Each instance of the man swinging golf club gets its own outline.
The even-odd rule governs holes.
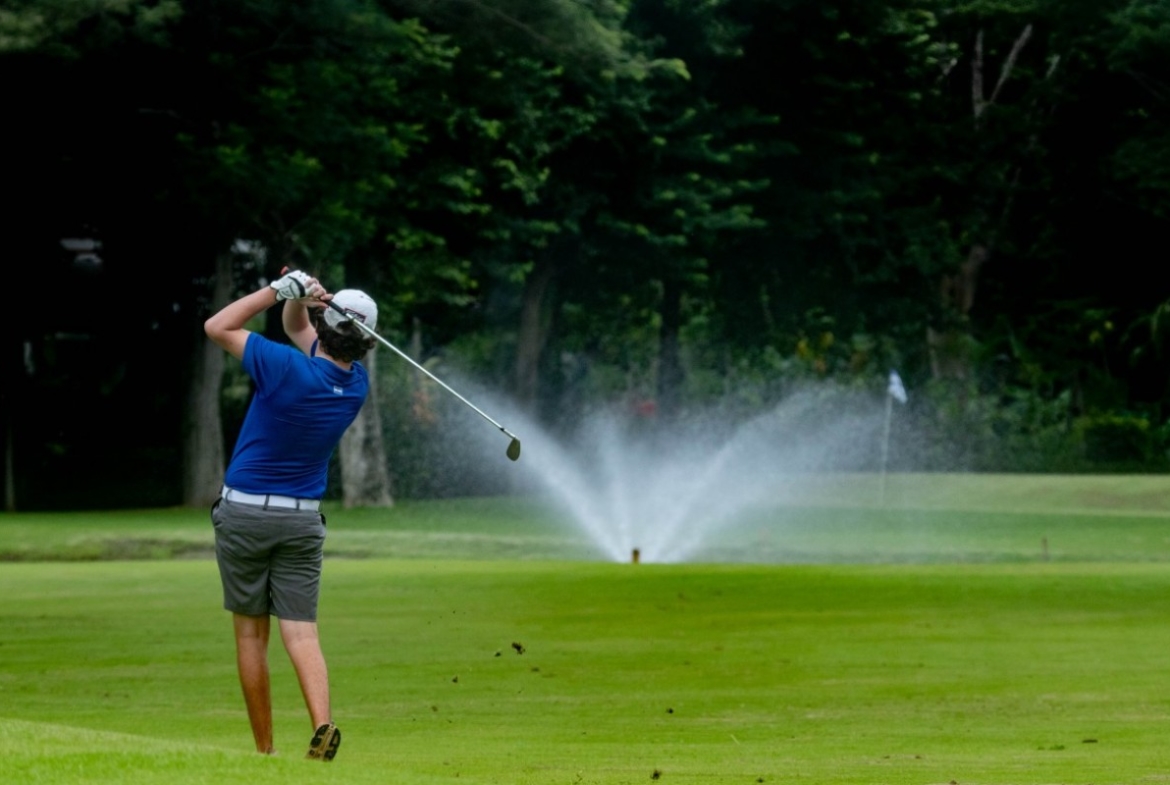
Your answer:
[[[212,341],[241,360],[256,389],[227,469],[222,491],[211,512],[225,608],[233,613],[239,676],[256,747],[259,753],[274,753],[270,681],[267,656],[271,616],[277,616],[281,638],[296,673],[314,731],[306,757],[329,762],[335,756],[342,737],[331,716],[327,669],[319,641],[316,619],[326,520],[320,510],[330,457],[345,430],[358,414],[369,390],[368,374],[359,361],[376,343],[354,325],[357,321],[373,329],[377,315],[375,303],[360,290],[343,290],[331,296],[314,277],[297,270],[225,307],[206,321],[205,332]],[[244,328],[250,319],[283,301],[282,325],[293,346],[274,342]],[[326,308],[314,328],[308,312],[331,300],[338,308]]]

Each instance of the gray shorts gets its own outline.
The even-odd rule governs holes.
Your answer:
[[[253,616],[274,615],[283,620],[316,621],[325,532],[325,517],[320,512],[270,508],[218,500],[210,510],[215,533],[216,556],[223,587],[224,608],[235,613]]]

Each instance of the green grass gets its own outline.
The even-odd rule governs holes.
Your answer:
[[[599,551],[577,532],[554,521],[543,506],[524,499],[502,497],[425,502],[406,502],[387,509],[342,510],[334,503],[324,507],[328,522],[327,554],[337,557],[366,558],[448,559],[452,558],[597,560]],[[213,557],[213,535],[207,510],[165,509],[97,512],[11,514],[0,517],[0,561],[71,561],[125,559],[207,558]]]
[[[529,501],[500,499],[402,505],[391,510],[331,511],[321,626],[344,743],[336,762],[325,767],[300,760],[310,731],[288,662],[275,641],[272,661],[279,757],[254,756],[235,676],[230,625],[220,599],[205,513],[172,510],[0,517],[0,638],[0,781],[18,783],[448,783],[769,783],[932,784],[1152,783],[1170,781],[1170,694],[1164,689],[1170,640],[1170,508],[1157,509],[1159,478],[1064,478],[1034,478],[1047,497],[1019,482],[932,477],[890,479],[886,506],[866,509],[870,478],[838,478],[837,490],[811,488],[801,507],[755,512],[718,544],[739,563],[671,565],[600,564],[591,545]],[[905,497],[915,483],[926,483],[914,501]]]

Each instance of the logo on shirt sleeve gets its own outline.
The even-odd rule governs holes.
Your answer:
[[[332,389],[334,393],[338,395],[342,395],[343,393],[343,388],[337,385],[334,385]]]

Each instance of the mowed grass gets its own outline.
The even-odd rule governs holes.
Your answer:
[[[591,545],[526,500],[493,498],[331,513],[321,626],[344,743],[336,761],[326,766],[301,760],[310,730],[288,662],[275,640],[272,660],[279,757],[255,756],[236,680],[229,618],[222,610],[206,515],[181,510],[0,518],[0,593],[0,750],[5,761],[0,781],[18,783],[118,782],[573,783],[1137,783],[1170,781],[1170,562],[1170,511],[1157,510],[1157,479],[1119,478],[1113,505],[1069,503],[1086,478],[1069,478],[1045,510],[1036,498],[1012,510],[1008,493],[981,492],[923,505],[893,499],[871,509],[847,477],[830,502],[757,511],[714,543],[739,563],[670,565],[599,563]]]

